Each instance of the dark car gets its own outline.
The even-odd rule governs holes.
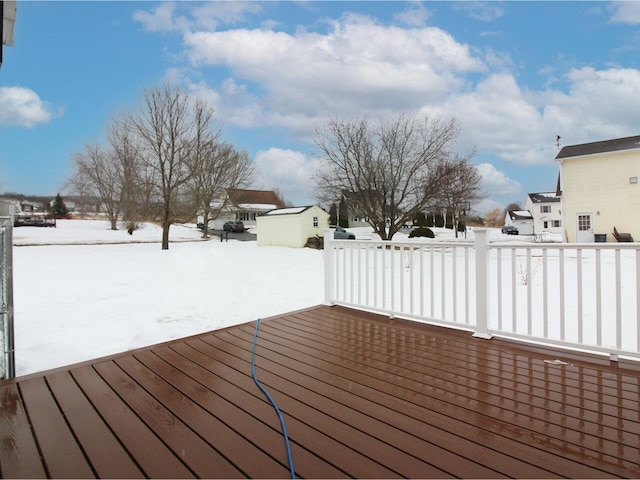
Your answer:
[[[334,239],[356,239],[355,235],[338,226],[331,225],[330,228],[335,230],[334,231]]]
[[[518,235],[519,233],[518,228],[514,226],[510,225],[504,225],[501,230],[503,234],[512,235]]]
[[[239,221],[227,221],[223,226],[223,230],[229,232],[244,232],[245,228],[243,222]]]

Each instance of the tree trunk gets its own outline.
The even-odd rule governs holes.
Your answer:
[[[169,232],[171,224],[169,211],[166,211],[164,217],[162,227],[163,227],[162,236],[162,250],[169,250]]]

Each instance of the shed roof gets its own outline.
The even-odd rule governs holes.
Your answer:
[[[612,152],[635,149],[640,149],[640,135],[614,139],[568,146],[562,148],[556,157],[556,160],[568,158]]]
[[[532,220],[533,218],[531,214],[528,210],[513,210],[508,212],[508,214],[512,220]]]
[[[294,207],[275,209],[268,212],[264,215],[274,216],[279,215],[296,215],[304,212],[314,207],[315,206],[301,206],[299,207]],[[319,207],[316,207],[320,210],[325,211]]]

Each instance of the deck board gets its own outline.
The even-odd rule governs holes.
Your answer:
[[[300,478],[450,478],[568,478],[640,477],[640,367],[635,363],[614,363],[597,356],[498,339],[478,340],[466,332],[401,320],[340,307],[319,306],[262,320],[256,350],[256,374],[277,402],[287,422],[296,473]],[[5,478],[89,478],[191,478],[284,478],[289,472],[279,421],[274,410],[251,378],[251,354],[255,326],[254,322],[0,383],[0,475]]]

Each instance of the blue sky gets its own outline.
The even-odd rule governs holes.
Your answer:
[[[317,165],[313,140],[316,130],[335,117],[369,116],[373,121],[402,112],[456,119],[462,128],[457,148],[463,153],[473,148],[488,198],[475,208],[479,214],[514,201],[522,202],[527,192],[554,191],[557,177],[556,135],[560,135],[562,146],[640,134],[640,2],[401,2],[277,1],[267,2],[46,2],[18,1],[13,47],[5,47],[0,76],[0,192],[52,195],[60,191],[71,172],[72,159],[86,141],[102,141],[110,115],[137,106],[142,89],[170,81],[211,102],[225,139],[248,151],[257,168],[256,188],[276,188],[293,204],[312,203],[310,178]]]

